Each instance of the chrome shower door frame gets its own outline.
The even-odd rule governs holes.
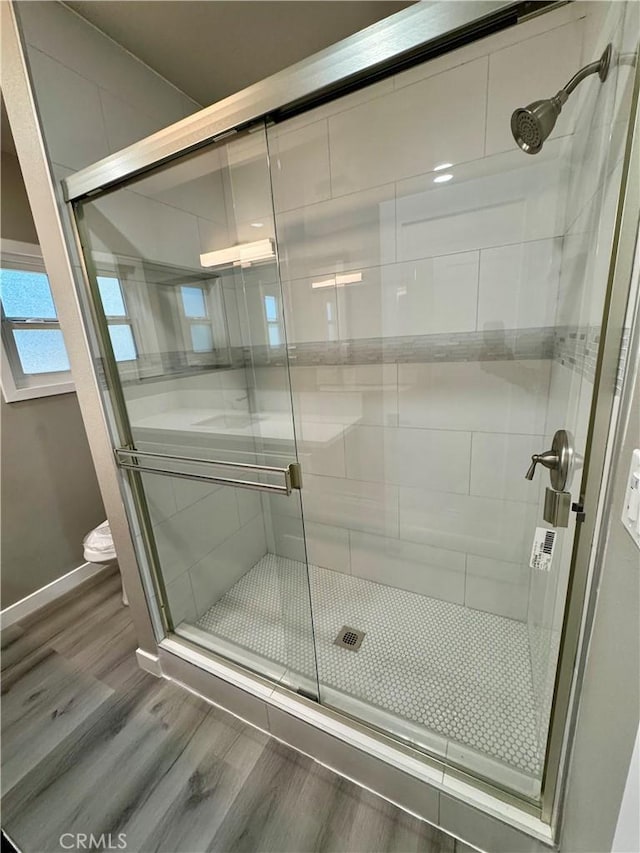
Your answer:
[[[514,0],[462,0],[458,2],[419,3],[373,25],[302,61],[167,127],[69,176],[63,181],[66,201],[74,201],[136,176],[151,168],[210,143],[220,141],[259,121],[286,110],[288,114],[368,84],[378,76],[436,56],[518,21],[521,3]],[[550,1],[550,8],[559,4]]]

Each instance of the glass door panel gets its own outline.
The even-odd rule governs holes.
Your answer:
[[[279,682],[316,694],[315,662],[296,448],[264,126],[254,131],[180,159],[76,207],[113,404],[122,416],[120,464],[138,484],[152,534],[160,591],[174,632]]]
[[[570,513],[569,526],[553,528],[543,513],[550,472],[540,466],[532,481],[524,478],[533,455],[550,449],[555,430],[568,430],[575,449],[573,469],[564,488],[568,502],[579,502],[595,366],[633,74],[621,67],[595,87],[574,116],[577,131],[562,116],[559,138],[551,137],[535,157],[521,152],[509,133],[511,111],[554,85],[519,64],[520,51],[498,53],[501,72],[487,74],[487,63],[464,48],[450,55],[450,70],[430,75],[428,63],[357,93],[268,128],[277,226],[299,450],[305,469],[304,504],[321,701],[535,801],[540,793],[575,528],[575,513]],[[550,11],[547,33],[535,33],[535,46],[558,58],[545,71],[561,82],[566,76]],[[619,5],[587,54],[597,60],[609,38],[621,39],[625,4]],[[555,537],[551,566],[530,562],[537,530]],[[519,47],[527,44],[527,26],[522,26]],[[580,39],[578,23],[566,28]]]

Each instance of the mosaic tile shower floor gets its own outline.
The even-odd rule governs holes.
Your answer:
[[[321,688],[323,684],[460,743],[528,774],[536,775],[540,772],[527,624],[310,565],[309,569],[318,672]],[[200,618],[196,626],[242,646],[252,652],[313,679],[314,651],[305,567],[299,562],[267,554]],[[333,645],[338,633],[346,625],[367,632],[358,653]]]

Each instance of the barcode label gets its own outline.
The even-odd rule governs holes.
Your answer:
[[[550,530],[543,528],[536,528],[532,548],[530,562],[529,564],[531,568],[543,571],[550,571],[555,545],[556,535],[556,531]]]

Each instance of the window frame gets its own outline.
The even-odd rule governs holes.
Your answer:
[[[13,339],[12,331],[16,328],[34,328],[34,324],[18,320],[6,319],[2,310],[1,323],[1,354],[0,385],[5,401],[9,403],[75,392],[75,384],[72,379],[70,370],[47,373],[25,374],[22,370],[17,348]],[[25,270],[47,274],[39,245],[2,239],[0,250],[0,262],[3,268]],[[37,328],[61,330],[59,319],[49,319],[36,322]]]
[[[231,363],[230,340],[227,323],[221,279],[215,276],[204,279],[186,280],[175,288],[175,297],[185,357],[189,366],[195,367],[219,362],[221,353],[226,352],[226,362]],[[206,313],[206,317],[187,317],[182,295],[182,287],[196,288],[202,291]],[[208,350],[196,351],[192,345],[192,326],[206,325],[211,328],[212,349]]]
[[[261,294],[265,325],[266,341],[267,346],[270,350],[275,349],[279,349],[283,346],[284,340],[284,333],[282,321],[282,310],[281,301],[277,293],[267,292],[266,288],[261,285]],[[269,314],[267,304],[268,299],[274,300],[276,316],[273,320],[269,320]],[[279,338],[278,343],[272,343],[270,333],[272,329],[276,330]]]
[[[140,356],[140,352],[134,326],[134,320],[130,311],[126,293],[123,287],[123,280],[122,275],[118,272],[106,272],[96,271],[96,284],[99,292],[100,290],[99,279],[112,279],[117,282],[125,314],[115,315],[107,314],[104,306],[104,302],[101,299],[102,309],[106,321],[108,333],[111,326],[127,326],[130,330],[133,347],[136,355],[130,359],[117,359],[115,351],[112,340],[111,345],[114,358],[118,366],[122,365],[122,368],[118,367],[119,372],[123,374],[130,372],[132,367],[137,367]]]

